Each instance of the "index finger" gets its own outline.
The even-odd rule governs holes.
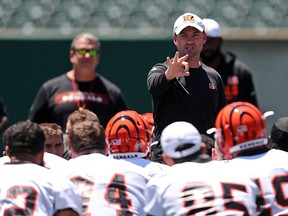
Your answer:
[[[175,61],[178,62],[179,58],[179,52],[177,50],[174,56],[174,63]]]
[[[185,61],[188,57],[189,55],[187,53],[186,55],[181,57],[179,60],[179,62],[181,62]]]

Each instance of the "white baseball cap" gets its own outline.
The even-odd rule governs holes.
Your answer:
[[[163,152],[167,154],[169,157],[174,158],[182,158],[191,155],[195,153],[201,149],[201,145],[202,139],[200,134],[198,130],[190,123],[183,121],[178,121],[173,123],[172,123],[164,128],[161,135],[160,141]],[[181,151],[176,151],[177,148],[183,144],[191,144],[191,147]]]
[[[199,31],[203,32],[205,28],[203,23],[202,22],[201,18],[194,14],[190,13],[186,13],[178,17],[174,24],[173,33],[177,35],[185,28],[189,26],[193,27],[199,30]]]
[[[208,37],[222,37],[220,26],[218,22],[212,19],[211,19],[206,18],[202,19],[202,21],[205,27],[205,31]]]

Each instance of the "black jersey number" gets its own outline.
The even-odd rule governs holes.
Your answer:
[[[122,216],[131,216],[134,214],[129,210],[131,207],[132,203],[130,198],[128,197],[126,187],[125,180],[125,176],[121,174],[115,174],[111,180],[106,190],[104,197],[109,203],[113,204],[117,204],[122,208],[119,210],[117,210],[117,215]]]
[[[211,186],[204,183],[196,183],[194,184],[190,184],[188,185],[182,190],[183,194],[182,198],[184,202],[184,206],[188,209],[188,211],[186,215],[194,215],[201,212],[205,212],[206,214],[204,215],[214,215],[218,212],[214,209],[211,202],[213,202],[214,198],[214,194],[213,194]],[[195,198],[193,198],[199,194],[200,192],[202,199],[203,200],[198,200],[198,207],[194,209],[195,203]],[[200,208],[200,204],[201,202],[201,206]],[[209,211],[209,213],[206,212]]]
[[[243,212],[243,214],[241,215],[248,216],[249,214],[249,213],[245,205],[238,201],[236,202],[233,201],[233,196],[232,191],[236,191],[247,192],[245,185],[228,183],[222,183],[222,188],[224,192],[223,197],[224,200],[229,200],[230,197],[232,199],[228,202],[224,202],[226,203],[224,205],[226,209],[230,209],[235,210],[239,212]]]
[[[106,189],[104,196],[105,200],[107,200],[108,203],[113,204],[117,204],[122,208],[119,210],[117,210],[117,215],[121,216],[123,215],[128,216],[133,215],[129,210],[130,206],[131,208],[132,203],[127,194],[126,188],[125,177],[124,175],[119,174],[115,174],[112,178]],[[78,176],[70,179],[76,186],[79,192],[82,199],[83,206],[83,212],[86,213],[87,211],[94,185],[94,182],[88,179]]]
[[[276,175],[271,181],[271,185],[275,194],[275,205],[277,205],[283,208],[284,209],[288,208],[288,203],[287,192],[285,193],[286,190],[284,189],[287,187],[288,183],[288,175]],[[258,205],[260,205],[262,207],[261,212],[259,215],[268,216],[272,215],[272,209],[271,204],[267,203],[264,196],[265,194],[265,188],[262,187],[261,183],[261,179],[255,179],[256,184],[257,184],[260,189],[262,197],[259,197],[258,201]]]
[[[204,183],[195,183],[187,185],[182,191],[183,193],[184,206],[188,209],[187,215],[193,215],[201,212],[207,215],[213,215],[217,214],[217,210],[214,207],[215,199],[215,195],[214,195],[212,186]],[[232,191],[235,190],[246,192],[246,187],[243,185],[227,183],[221,183],[222,187],[223,195],[222,195],[224,206],[227,209],[233,210],[244,213],[242,215],[248,216],[249,214],[247,209],[245,205],[239,202],[233,202],[233,196]],[[197,208],[195,208],[196,198],[197,200]],[[202,197],[202,200],[199,200],[199,197]]]
[[[4,216],[16,216],[21,215],[32,216],[34,213],[37,198],[38,194],[36,190],[33,187],[29,186],[13,186],[7,190],[7,194],[6,197],[12,200],[16,200],[18,196],[25,197],[25,205],[22,206],[24,207],[15,206],[8,208],[4,210]]]
[[[73,183],[74,183],[78,190],[80,194],[80,196],[82,200],[82,209],[85,214],[87,210],[90,200],[90,199],[94,185],[94,182],[88,179],[78,176],[70,179]]]

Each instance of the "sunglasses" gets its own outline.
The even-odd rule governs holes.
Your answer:
[[[86,49],[82,48],[78,49],[74,48],[72,49],[77,52],[79,54],[83,56],[85,56],[87,52],[88,54],[89,52],[89,55],[94,57],[98,55],[100,52],[100,50],[98,49]]]

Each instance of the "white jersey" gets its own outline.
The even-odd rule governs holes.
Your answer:
[[[97,215],[145,215],[144,210],[145,200],[144,193],[147,183],[150,178],[146,173],[144,169],[126,161],[113,159],[101,154],[93,153],[92,154],[84,155],[69,160],[68,165],[59,169],[59,173],[67,177],[72,180],[78,188],[83,204],[83,214],[92,216]]]
[[[57,155],[51,153],[45,152],[44,155],[43,159],[44,163],[43,165],[47,168],[52,169],[53,169],[66,164],[68,161],[65,159]]]
[[[288,153],[280,150],[273,149],[265,153],[260,154],[252,156],[240,156],[233,159],[227,164],[230,168],[236,170],[243,175],[247,175],[251,178],[254,179],[259,186],[262,196],[260,200],[263,208],[264,206],[264,211],[262,215],[266,215],[268,216],[277,214],[282,215],[278,213],[286,210],[287,213],[288,203]]]
[[[10,162],[10,158],[8,156],[4,156],[0,158],[0,165],[4,164],[8,162]]]
[[[161,172],[166,170],[170,168],[170,166],[163,164],[155,162],[141,158],[124,158],[126,159],[121,159],[119,160],[124,160],[132,163],[145,169],[145,170],[150,177],[152,177],[157,174],[161,173]]]
[[[51,153],[45,152],[44,155],[43,159],[44,163],[43,165],[47,168],[49,169],[53,169],[60,166],[64,165],[68,162],[67,160],[56,155]],[[8,156],[4,156],[0,158],[0,165],[5,163],[9,163],[10,162],[10,158]]]
[[[10,163],[0,165],[0,189],[0,215],[41,215],[50,216],[54,215],[57,211],[71,208],[80,215],[82,214],[82,204],[81,199],[75,186],[67,179],[52,175],[54,174],[49,170],[41,166],[31,163],[26,163],[8,164]]]
[[[174,165],[167,171],[153,177],[148,183],[148,188],[146,194],[147,203],[145,208],[145,212],[150,215],[161,216],[179,216],[194,215],[198,216],[211,215],[222,216],[251,215],[255,215],[257,208],[256,201],[259,191],[257,185],[248,178],[241,177],[235,173],[225,171],[226,164],[216,161],[204,163],[187,162]]]

